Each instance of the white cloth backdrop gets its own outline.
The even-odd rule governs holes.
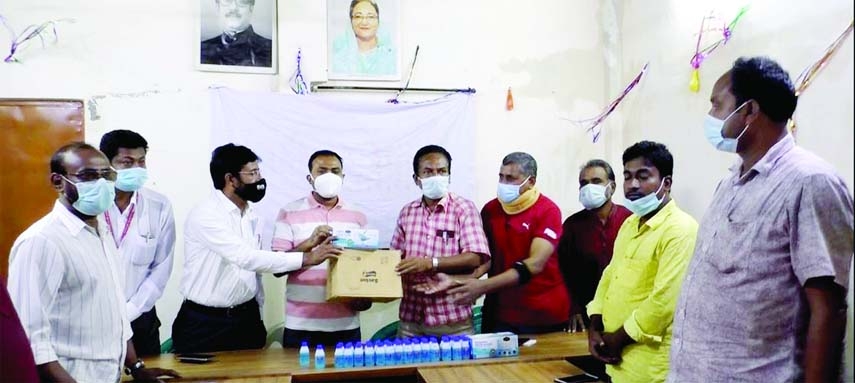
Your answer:
[[[256,206],[256,213],[265,220],[264,245],[269,248],[273,224],[279,209],[289,202],[308,195],[312,188],[305,178],[309,173],[307,164],[309,156],[317,150],[328,149],[342,155],[345,175],[342,193],[343,200],[357,206],[367,215],[369,228],[379,229],[381,247],[388,246],[400,210],[404,204],[421,196],[421,192],[413,182],[412,160],[416,151],[424,145],[437,144],[447,149],[452,156],[451,191],[470,199],[474,197],[474,97],[460,93],[435,101],[419,104],[391,104],[375,100],[340,99],[332,95],[295,95],[264,92],[246,92],[221,88],[211,90],[211,149],[230,142],[249,147],[262,159],[260,166],[268,184],[267,195]]]

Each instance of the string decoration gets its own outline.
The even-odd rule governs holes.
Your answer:
[[[592,134],[592,142],[597,143],[602,133],[601,123],[608,118],[623,100],[635,87],[640,81],[648,69],[649,62],[644,64],[640,71],[628,85],[624,89],[617,98],[612,101],[609,105],[605,107],[601,113],[591,118],[580,120],[568,120],[578,125],[587,126],[586,131]]]
[[[296,94],[303,95],[307,94],[311,91],[307,86],[302,74],[301,65],[301,49],[298,49],[296,60],[296,68],[294,73],[291,77],[289,83],[290,87]]]
[[[415,50],[414,57],[411,64],[409,74],[406,82],[404,87],[399,90],[393,98],[387,100],[387,103],[398,104],[399,102],[398,98],[402,95],[404,91],[406,91],[409,86],[411,79],[413,75],[418,55],[419,51],[419,45],[417,45]]]
[[[45,45],[45,35],[52,36],[55,44],[58,40],[58,35],[56,31],[56,24],[60,22],[74,22],[74,19],[62,19],[50,20],[37,25],[37,24],[28,25],[20,34],[16,34],[6,18],[0,15],[0,21],[10,34],[11,38],[10,49],[9,54],[4,58],[4,62],[8,63],[17,62],[21,62],[15,56],[19,49],[28,42],[36,38],[40,40],[44,49]]]
[[[853,31],[853,23],[855,20],[851,20],[848,26],[826,49],[819,59],[804,69],[795,81],[795,95],[798,97],[807,90],[815,78],[826,66],[830,60],[836,53],[846,39]],[[794,119],[788,120],[788,129],[795,134],[796,126]]]
[[[689,89],[693,92],[697,93],[700,88],[699,70],[705,59],[707,58],[719,47],[727,44],[733,36],[733,32],[737,24],[747,11],[750,6],[746,5],[741,8],[733,19],[729,23],[725,23],[712,12],[707,16],[702,19],[700,28],[696,42],[695,52],[690,61],[692,67],[691,78],[689,84]],[[711,32],[716,32],[722,34],[719,39],[701,49],[701,45],[704,35]],[[708,27],[708,23],[712,23],[716,24],[721,23],[721,27]]]

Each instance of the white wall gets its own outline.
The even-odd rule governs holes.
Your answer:
[[[565,216],[577,210],[577,167],[589,158],[604,157],[619,169],[621,152],[626,146],[643,138],[666,142],[676,158],[674,194],[682,207],[699,219],[709,202],[713,187],[733,158],[711,150],[700,133],[701,120],[708,108],[708,93],[714,81],[738,55],[768,54],[779,60],[795,77],[845,27],[852,15],[852,2],[844,0],[814,2],[757,0],[738,27],[733,40],[703,64],[701,93],[688,92],[689,60],[699,19],[712,5],[732,14],[739,5],[736,1],[628,1],[541,0],[534,5],[511,0],[432,1],[403,1],[401,14],[403,63],[407,68],[416,45],[421,49],[412,87],[472,87],[477,89],[477,204],[492,198],[500,157],[516,149],[530,152],[540,161],[540,189],[559,203]],[[181,299],[176,291],[182,270],[182,223],[189,209],[210,190],[207,165],[210,154],[208,100],[204,90],[214,84],[245,90],[287,90],[297,48],[302,48],[305,80],[325,80],[325,1],[278,0],[280,68],[278,76],[197,72],[192,65],[198,48],[195,1],[122,2],[105,0],[8,0],[0,4],[0,11],[18,32],[28,24],[59,18],[74,18],[77,22],[58,24],[59,43],[43,49],[36,43],[20,52],[21,64],[0,64],[0,97],[77,98],[114,94],[98,101],[99,120],[86,119],[87,139],[95,143],[108,130],[126,127],[140,131],[151,143],[149,162],[155,188],[167,194],[174,204],[179,230],[175,272],[158,307],[164,324],[160,333],[167,338]],[[800,101],[797,116],[801,130],[797,141],[832,162],[853,188],[853,54],[851,38]],[[633,77],[645,61],[652,62],[648,75],[606,124],[604,138],[595,145],[581,128],[563,120],[594,116]],[[266,278],[265,322],[270,326],[282,320],[283,281]],[[381,304],[362,317],[368,335],[396,314],[396,304]],[[361,97],[385,100],[389,95],[365,94],[328,94],[332,97]],[[513,87],[515,110],[504,111],[506,89]],[[850,294],[849,334],[853,325]],[[138,94],[155,89],[161,94]],[[851,335],[847,343],[851,362]]]

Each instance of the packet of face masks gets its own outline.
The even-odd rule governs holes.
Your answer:
[[[335,246],[343,248],[360,249],[379,249],[379,230],[375,229],[346,229],[344,230],[333,230],[334,239],[331,243]]]

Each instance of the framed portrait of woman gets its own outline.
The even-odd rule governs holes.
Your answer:
[[[400,2],[396,0],[327,0],[328,80],[364,80],[397,81],[401,79],[400,37]]]
[[[276,74],[277,70],[277,45],[276,0],[199,0],[199,38],[200,44],[196,65],[197,69],[207,71]]]

